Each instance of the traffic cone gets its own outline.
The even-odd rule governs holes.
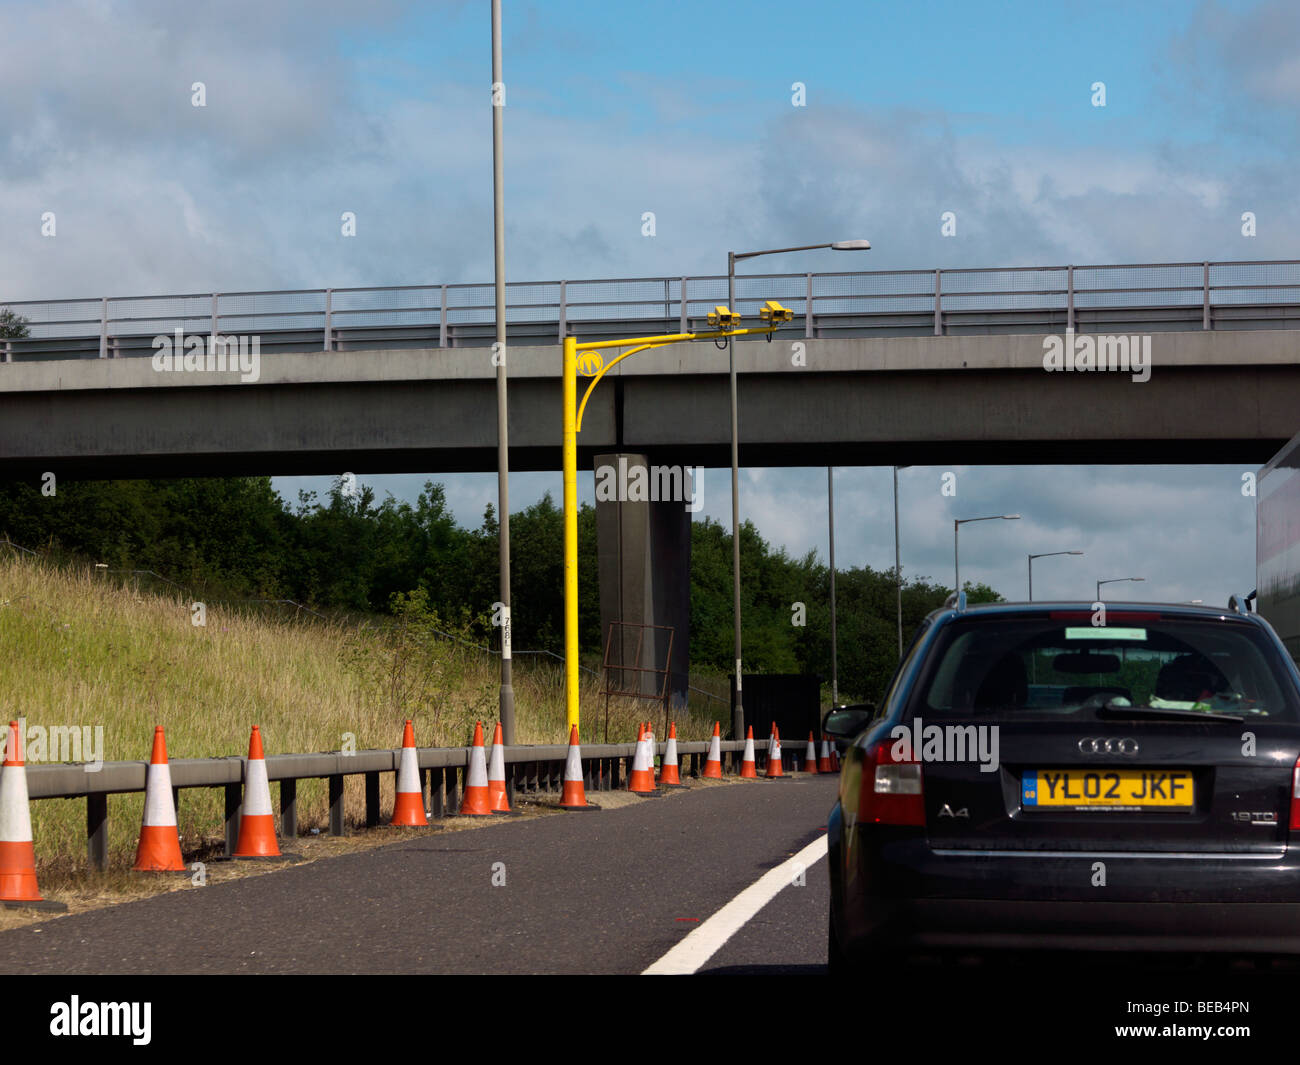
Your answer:
[[[815,741],[811,730],[809,733],[803,769],[804,773],[817,774],[819,770],[818,766]]]
[[[576,723],[571,728],[560,807],[561,809],[573,811],[582,810],[599,810],[598,806],[586,802],[578,730]]]
[[[771,737],[769,741],[769,748],[766,772],[766,778],[773,779],[784,777],[779,735],[779,731],[774,723],[772,727]]]
[[[638,736],[631,770],[628,779],[628,790],[633,793],[645,795],[656,794],[653,770],[649,755],[649,748],[644,724],[640,724],[638,731]]]
[[[670,722],[665,752],[663,756],[659,782],[661,787],[684,787],[680,781],[675,722]]]
[[[824,734],[823,736],[820,748],[820,754],[818,760],[818,769],[819,773],[827,773],[831,772],[831,763],[829,746],[829,742]]]
[[[740,778],[751,779],[756,779],[757,777],[752,726],[748,726],[740,773]]]
[[[264,752],[259,727],[254,725],[251,733],[248,758],[246,763],[244,796],[236,847],[233,853],[234,858],[281,857],[276,836]]]
[[[186,872],[186,868],[180,849],[177,820],[165,743],[164,728],[160,725],[155,728],[151,758],[146,774],[145,805],[134,871]]]
[[[3,765],[0,769],[0,900],[9,908],[67,909],[63,904],[45,901],[39,892],[35,870],[35,858],[29,810],[29,800],[18,721],[10,721]]]
[[[513,814],[509,803],[506,782],[502,724],[498,722],[495,727],[493,741],[488,764],[488,786],[491,811],[498,814]]]
[[[720,723],[716,721],[710,742],[702,777],[712,779],[721,779],[723,775],[720,747]]]
[[[408,719],[405,723],[401,752],[396,780],[394,810],[390,825],[405,827],[427,826],[428,822],[425,810],[424,799],[412,722]]]
[[[832,741],[830,745],[831,772],[839,772],[841,767],[838,755],[838,749],[836,743]]]
[[[481,722],[476,723],[466,777],[463,801],[459,812],[461,816],[489,816],[493,813],[486,768],[483,732]]]

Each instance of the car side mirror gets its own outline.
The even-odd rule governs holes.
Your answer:
[[[824,733],[838,739],[851,739],[867,727],[875,715],[875,707],[871,704],[856,704],[856,705],[833,708],[824,717],[822,727]]]

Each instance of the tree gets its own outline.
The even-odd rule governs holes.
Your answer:
[[[18,339],[30,337],[29,320],[8,308],[2,308],[0,312],[0,339]]]

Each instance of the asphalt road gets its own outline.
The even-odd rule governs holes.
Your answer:
[[[614,810],[498,823],[472,831],[430,835],[260,876],[185,890],[0,933],[0,972],[35,974],[351,973],[638,974],[731,899],[822,834],[835,792],[835,778],[813,777],[703,788]],[[825,858],[806,869],[806,885],[786,887],[706,963],[701,972],[824,972],[826,957],[827,880]]]

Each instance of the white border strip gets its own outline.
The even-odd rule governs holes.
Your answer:
[[[784,888],[791,884],[800,866],[805,870],[815,862],[826,856],[828,847],[826,834],[822,834],[813,842],[779,866],[769,871],[725,905],[644,971],[641,975],[687,975],[695,973],[738,931]]]

